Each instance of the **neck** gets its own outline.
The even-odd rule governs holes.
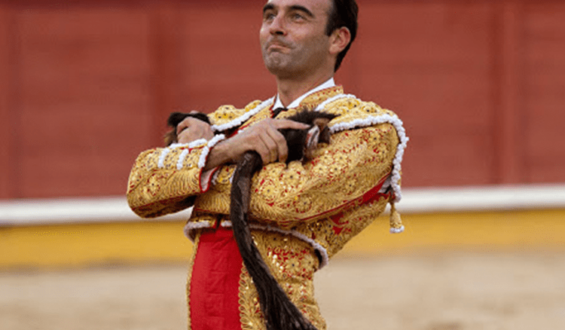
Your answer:
[[[284,106],[288,106],[293,101],[309,91],[314,88],[320,85],[330,79],[333,75],[333,70],[331,74],[321,75],[316,77],[312,77],[308,79],[296,79],[288,78],[284,79],[279,77],[276,78],[277,86],[278,93],[280,100]]]

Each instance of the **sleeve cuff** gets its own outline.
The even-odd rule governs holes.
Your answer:
[[[225,139],[225,134],[220,134],[209,140],[207,144],[203,149],[198,162],[198,167],[202,170],[205,166],[210,152],[214,146]],[[213,174],[217,171],[218,167],[212,169],[201,172],[200,181],[201,191],[205,193],[208,189],[212,180]]]

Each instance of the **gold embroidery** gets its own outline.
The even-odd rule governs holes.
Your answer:
[[[270,107],[266,107],[253,116],[242,125],[241,128],[245,128],[253,125],[265,119],[270,118],[271,118],[272,114]]]
[[[253,197],[251,203],[251,211],[256,217],[276,222],[285,227],[291,226],[293,222],[306,219],[314,220],[337,212],[344,199],[354,199],[382,176],[388,174],[398,139],[390,124],[382,124],[374,127],[343,132],[332,135],[332,144],[318,149],[312,162],[304,165],[297,162],[286,167],[282,164],[271,164],[255,176]],[[226,214],[229,212],[229,179],[233,171],[233,166],[223,166],[219,171],[217,185],[211,185],[210,191],[201,195],[200,182],[200,170],[195,166],[201,154],[201,148],[194,148],[185,158],[182,171],[176,169],[179,156],[184,151],[180,147],[172,150],[165,156],[163,168],[158,169],[157,165],[162,149],[151,150],[141,154],[132,170],[128,187],[128,201],[134,212],[144,217],[153,217],[181,210],[188,206],[184,201],[187,196],[197,195],[196,208],[203,211]],[[369,102],[363,102],[350,98],[343,98],[326,105],[325,110],[340,114],[330,125],[365,118],[370,115],[393,114]],[[257,107],[261,102],[257,101],[248,104],[245,109],[239,110],[231,106],[220,107],[212,116],[217,124],[229,122],[231,117],[237,117]],[[330,97],[342,93],[341,87],[335,87],[312,94],[304,99],[303,104],[314,106]],[[270,110],[265,108],[249,120],[246,126],[271,115]],[[292,115],[298,109],[292,109],[280,115],[284,117]]]
[[[181,147],[171,149],[165,156],[161,167],[159,167],[159,160],[166,149],[159,148],[141,153],[138,157],[131,171],[128,183],[127,199],[130,206],[135,213],[143,217],[155,217],[169,213],[177,212],[192,205],[186,203],[186,197],[201,193],[200,182],[200,176],[201,170],[194,166],[186,166],[180,170],[176,168],[180,155],[189,148]],[[202,152],[202,147],[191,148],[183,164],[190,162],[196,163]]]
[[[262,222],[273,223],[287,229],[304,220],[312,221],[338,213],[348,202],[358,198],[371,189],[390,172],[398,141],[394,127],[388,123],[375,126],[337,133],[332,136],[331,143],[316,150],[313,161],[303,164],[298,161],[292,162],[287,166],[281,163],[269,164],[253,177],[252,194],[250,207],[252,216]],[[197,199],[196,206],[198,210],[214,213],[229,214],[229,180],[217,184],[210,191]]]
[[[358,234],[375,220],[384,210],[388,202],[387,196],[383,196],[373,201],[360,205],[351,208],[342,213],[339,217],[331,218],[326,218],[315,222],[307,223],[302,223],[295,227],[294,230],[314,240],[325,248],[330,258],[343,248],[349,240]]]
[[[189,224],[187,225],[191,225],[195,228],[201,229],[204,228],[214,228],[217,223],[218,217],[215,215],[207,213],[203,213],[193,209],[192,213],[189,220],[188,219]],[[199,231],[190,228],[188,233],[193,240],[194,238],[194,233]]]
[[[330,145],[322,145],[315,152],[313,160],[306,164],[296,161],[287,165],[280,163],[269,164],[254,176],[250,209],[253,220],[285,229],[292,229],[321,245],[330,258],[341,249],[348,241],[372,222],[384,209],[388,200],[385,196],[363,204],[360,198],[390,173],[398,139],[394,126],[385,123],[369,127],[345,130],[332,135]],[[215,214],[229,214],[230,179],[235,166],[223,166],[218,170],[215,181],[206,194],[202,194],[200,187],[200,170],[196,167],[202,151],[202,146],[191,150],[184,160],[182,171],[176,168],[182,148],[174,149],[164,156],[163,163],[159,166],[163,149],[154,149],[141,153],[133,167],[128,184],[128,201],[135,212],[143,217],[151,217],[177,211],[187,207],[186,197],[196,196],[195,210],[189,221],[196,223],[195,227],[212,226],[215,222]],[[312,275],[318,267],[318,262],[309,244],[294,237],[272,232],[254,231],[253,235],[263,256],[277,279],[299,309],[320,329],[325,329],[325,323],[321,317],[313,296]],[[351,98],[341,98],[326,105],[323,110],[340,115],[330,123],[330,127],[385,115],[394,116],[393,112],[382,108],[371,102],[365,102]],[[248,273],[243,268],[240,280],[240,312],[243,329],[265,329],[255,290]],[[212,123],[217,125],[225,124],[257,107],[262,102],[254,101],[242,109],[236,109],[232,106],[223,106],[210,116]],[[340,86],[311,94],[300,105],[312,110],[328,98],[344,93]],[[271,116],[271,110],[267,107],[243,124],[250,125]],[[295,114],[299,109],[290,109],[280,114],[281,119]],[[199,230],[194,230],[197,237],[195,249],[198,245]],[[188,286],[192,273],[188,274]]]
[[[266,328],[264,321],[263,315],[261,311],[256,290],[252,280],[244,265],[243,265],[240,277],[239,290],[239,303],[240,319],[242,330],[265,330]]]
[[[318,266],[318,262],[313,250],[310,245],[292,236],[271,232],[256,230],[251,233],[262,256],[269,267],[271,272],[283,289],[289,296],[291,300],[308,319],[320,330],[326,329],[326,324],[320,313],[317,303],[314,298],[313,275]],[[265,330],[264,319],[260,307],[256,290],[252,280],[244,266],[240,278],[239,298],[240,306],[240,317],[243,330]]]
[[[189,262],[189,267],[187,277],[186,293],[187,301],[187,318],[188,330],[192,329],[191,328],[191,324],[190,303],[190,288],[193,269],[195,259],[199,245],[200,234],[198,234],[195,238],[194,240],[193,251],[191,258]]]
[[[385,209],[388,202],[388,195],[381,195],[380,197],[372,201],[362,204],[358,202],[334,218],[327,217],[314,222],[302,222],[292,227],[293,230],[318,243],[325,249],[329,258],[330,258],[343,248],[346,243],[374,221]],[[206,222],[208,226],[213,227],[215,218],[205,213],[194,212],[190,222]]]
[[[304,98],[300,104],[299,108],[305,107],[312,111],[317,105],[330,98],[339,94],[343,94],[343,90],[342,86],[333,86],[335,87],[328,88],[311,94]]]
[[[232,105],[225,105],[220,107],[212,113],[208,115],[212,124],[215,125],[221,125],[226,124],[242,115],[250,110],[254,108],[262,102],[260,101],[254,101],[249,104],[243,109],[237,109]]]

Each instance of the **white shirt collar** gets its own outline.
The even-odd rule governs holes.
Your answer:
[[[290,103],[286,108],[291,109],[291,108],[295,108],[299,106],[301,101],[309,95],[318,91],[328,88],[336,86],[335,82],[333,77],[328,80],[322,84],[307,92]],[[284,108],[284,106],[280,100],[279,95],[277,94],[273,108],[274,109],[280,108]]]

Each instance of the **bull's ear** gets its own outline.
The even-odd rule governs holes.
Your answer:
[[[331,119],[325,118],[317,118],[313,120],[314,125],[318,126],[320,130],[323,130],[328,124],[330,120]]]
[[[313,153],[319,143],[320,133],[321,132],[319,126],[315,124],[307,131],[303,154],[303,161],[308,161],[312,159],[313,157]]]
[[[318,127],[319,131],[318,143],[329,143],[330,141],[330,136],[329,131],[328,124],[331,120],[328,118],[317,118],[312,122]]]

